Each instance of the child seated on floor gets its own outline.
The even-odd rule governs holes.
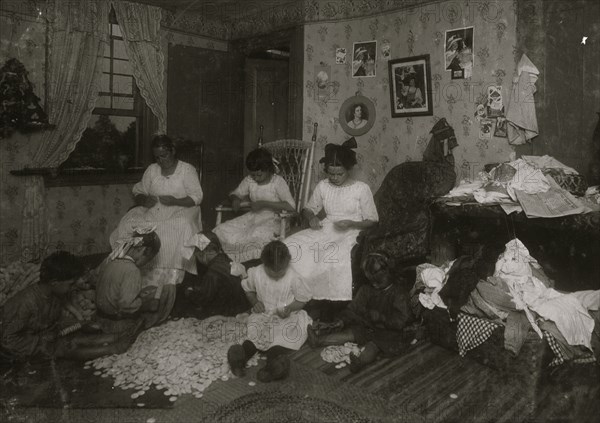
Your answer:
[[[252,306],[252,312],[247,321],[247,339],[240,345],[233,345],[228,352],[228,361],[232,371],[237,376],[243,376],[246,363],[257,351],[266,352],[267,363],[257,374],[258,379],[263,382],[286,378],[289,372],[289,359],[286,354],[289,350],[298,350],[306,340],[306,328],[311,323],[311,319],[303,308],[306,302],[310,300],[310,293],[308,287],[300,277],[290,266],[291,256],[287,246],[280,241],[272,241],[265,246],[261,254],[263,265],[248,269],[248,277],[242,281],[242,286]]]
[[[19,361],[37,358],[50,358],[56,356],[59,348],[57,324],[61,316],[63,307],[73,284],[84,272],[84,265],[73,255],[64,251],[57,251],[44,259],[40,268],[40,279],[38,284],[31,285],[17,294],[7,302],[1,312],[0,356],[8,361]]]
[[[370,284],[361,285],[355,297],[346,309],[341,312],[340,319],[336,325],[329,325],[330,333],[322,334],[318,327],[311,325],[308,329],[308,342],[312,348],[331,345],[341,345],[347,342],[354,342],[365,348],[359,356],[352,354],[350,368],[352,372],[357,372],[374,361],[380,353],[387,356],[397,355],[406,350],[412,337],[402,332],[414,318],[409,303],[409,291],[407,286],[399,277],[394,274],[392,263],[388,255],[383,252],[375,252],[367,255],[361,266]]]
[[[233,262],[224,252],[216,235],[209,231],[195,235],[196,240],[192,242],[195,246],[194,256],[198,266],[198,275],[187,274],[178,290],[176,308],[180,309],[185,308],[190,310],[177,310],[183,315],[191,315],[198,318],[206,318],[214,315],[233,316],[250,310],[251,306],[242,288],[241,277],[245,275],[245,270],[241,264]]]
[[[75,283],[84,273],[84,267],[78,258],[65,251],[58,251],[45,258],[40,266],[40,282],[21,291],[6,304],[1,312],[0,359],[8,362],[52,359],[60,357],[74,359],[92,359],[104,355],[117,353],[130,343],[131,329],[118,338],[109,334],[99,333],[97,328],[90,325],[82,325],[82,331],[61,336],[59,325],[63,310],[67,305],[69,295]]]

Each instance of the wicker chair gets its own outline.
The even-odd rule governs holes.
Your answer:
[[[258,142],[258,147],[263,148],[269,151],[277,163],[278,173],[286,182],[296,203],[296,211],[292,213],[284,211],[278,213],[281,219],[280,239],[285,239],[288,225],[291,219],[299,216],[302,209],[308,200],[311,183],[312,169],[317,132],[318,123],[315,123],[312,139],[311,141],[306,141],[294,139],[282,139],[267,143],[263,143],[263,125],[260,126],[260,132]],[[219,225],[222,221],[223,212],[230,212],[233,208],[220,205],[216,207],[217,214],[216,225]],[[240,211],[250,211],[249,206],[241,207]]]

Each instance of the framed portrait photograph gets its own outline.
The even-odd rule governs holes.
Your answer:
[[[474,36],[473,27],[467,27],[445,31],[445,69],[451,72],[452,79],[458,79],[469,78],[472,76],[474,55]],[[462,76],[460,72],[462,70]]]
[[[377,40],[372,41],[356,42],[353,44],[352,67],[352,78],[363,77],[376,77],[377,45]]]
[[[388,62],[389,71],[391,106],[391,111],[392,117],[428,116],[433,115],[430,61],[430,55],[422,55],[392,60]]]
[[[366,134],[373,126],[376,118],[375,106],[371,100],[361,95],[355,95],[345,100],[340,108],[339,115],[339,123],[343,130],[348,134],[354,136],[358,136]]]

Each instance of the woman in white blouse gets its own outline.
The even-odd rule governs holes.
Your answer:
[[[291,264],[294,270],[303,277],[311,290],[312,298],[316,300],[351,301],[352,294],[351,250],[360,231],[370,227],[378,221],[378,215],[370,188],[367,184],[351,178],[349,172],[357,162],[355,152],[351,150],[356,147],[356,141],[352,138],[342,145],[327,144],[325,148],[325,157],[320,160],[328,177],[317,184],[311,198],[303,211],[303,216],[308,220],[310,228],[297,233],[285,239],[285,243],[288,247],[292,256]],[[316,216],[322,209],[325,213],[325,217],[322,221]]]
[[[184,271],[196,274],[195,261],[186,259],[193,253],[193,247],[183,247],[185,241],[201,230],[200,210],[199,205],[202,200],[203,194],[195,167],[176,158],[174,144],[167,135],[159,135],[152,140],[152,150],[156,162],[148,166],[141,180],[132,188],[137,207],[130,210],[121,220],[117,228],[110,236],[111,245],[114,248],[118,239],[128,236],[136,226],[154,225],[161,242],[161,248],[155,259],[146,266],[149,281],[161,279],[154,282],[178,283],[183,279]],[[186,248],[192,249],[190,254],[185,254]]]

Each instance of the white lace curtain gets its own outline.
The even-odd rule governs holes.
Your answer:
[[[166,101],[163,90],[164,55],[161,49],[159,29],[160,30],[161,8],[141,4],[115,1],[113,5],[117,19],[123,35],[126,52],[131,63],[134,77],[141,95],[158,120],[158,128],[160,132],[166,132]]]
[[[65,161],[74,149],[88,123],[98,95],[98,85],[101,76],[104,51],[108,41],[109,14],[111,3],[103,0],[89,0],[78,2],[67,0],[54,0],[49,11],[49,60],[47,73],[48,89],[47,108],[50,122],[56,128],[44,132],[33,161],[33,167],[44,168],[55,168]],[[123,2],[112,2],[123,33],[127,52],[131,61],[134,77],[144,99],[159,121],[159,130],[166,131],[166,100],[163,94],[163,69],[164,57],[160,47],[159,32],[161,15],[160,8]],[[22,216],[21,244],[24,255],[36,256],[44,252],[48,243],[48,224],[46,216],[45,188],[42,176],[29,176],[25,183],[25,194]]]

